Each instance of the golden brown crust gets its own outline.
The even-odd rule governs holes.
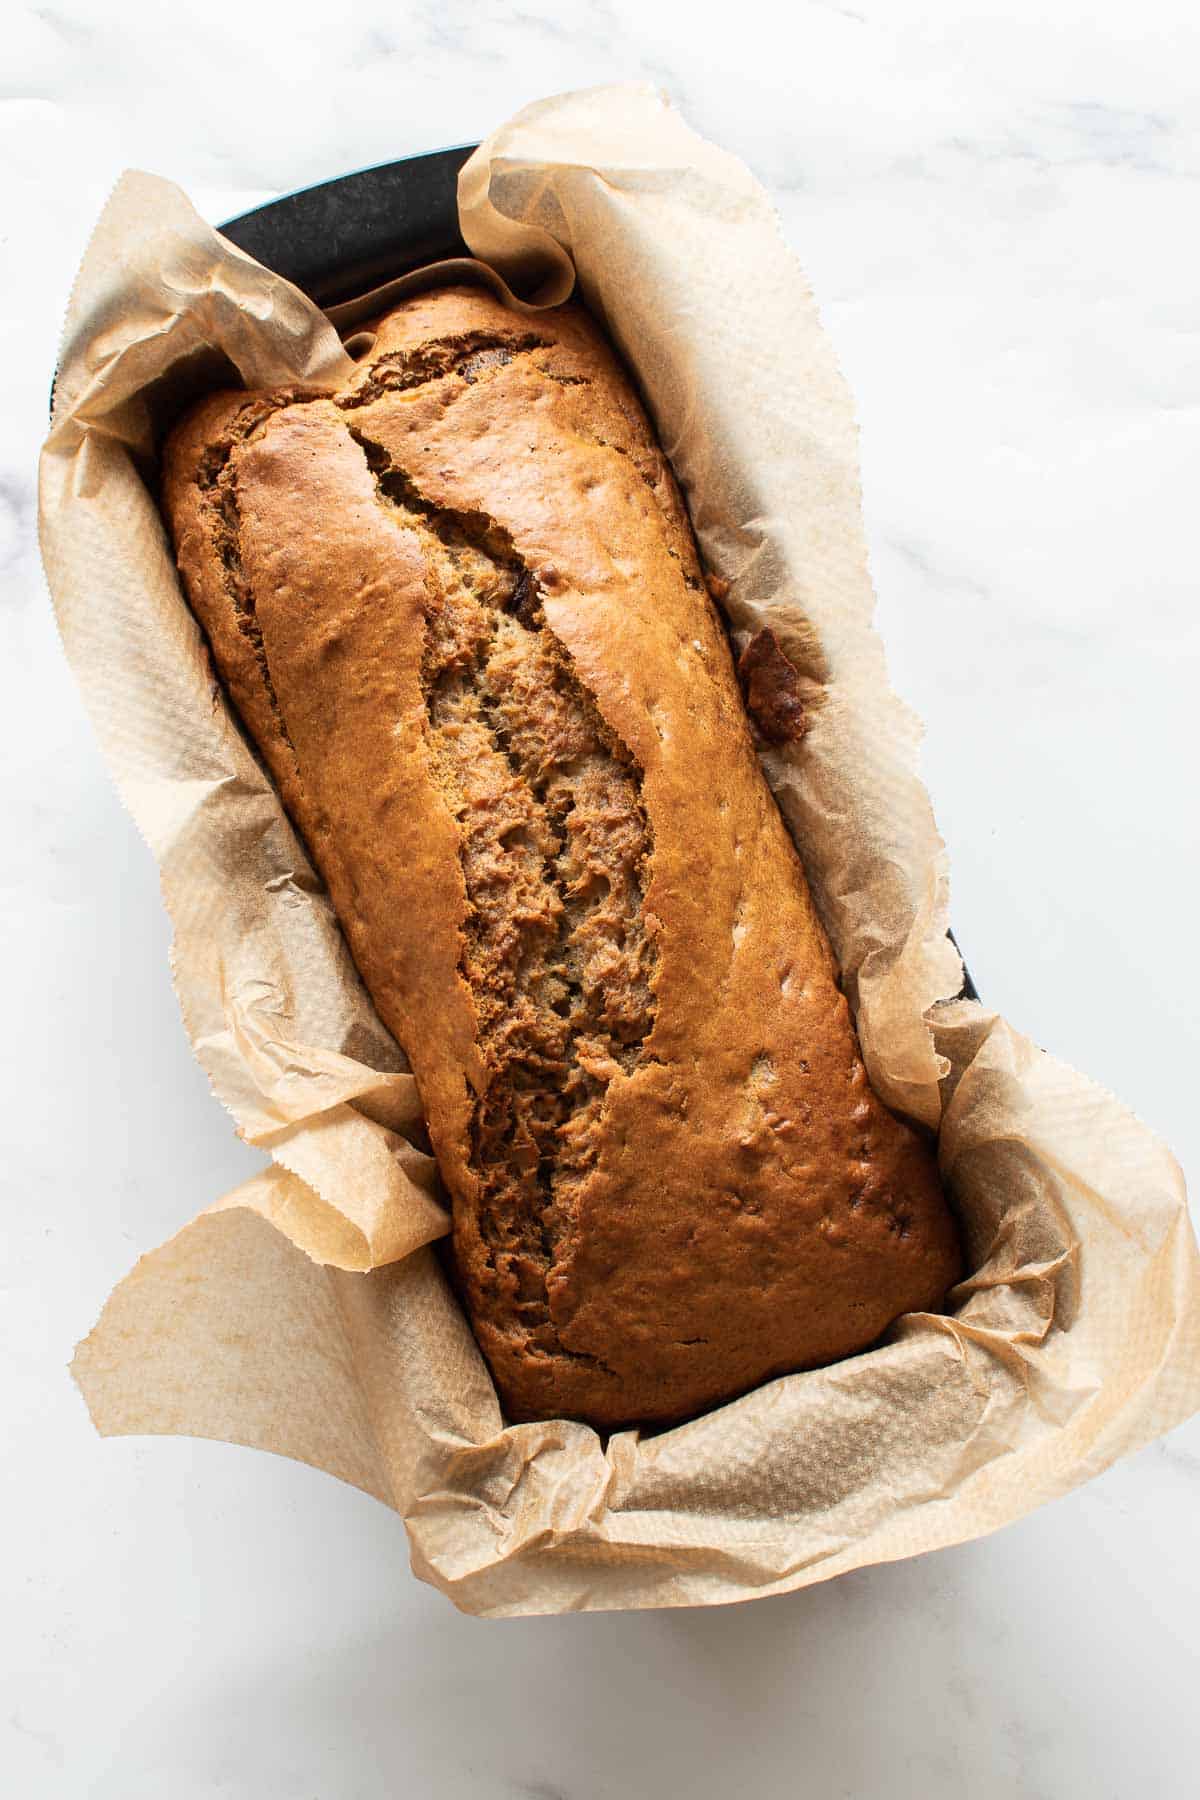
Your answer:
[[[468,1309],[511,1418],[569,1415],[601,1424],[678,1419],[784,1371],[828,1362],[869,1345],[901,1312],[938,1305],[960,1268],[957,1237],[927,1145],[873,1096],[797,856],[759,769],[727,642],[706,592],[679,492],[637,400],[594,324],[577,307],[519,317],[485,292],[461,287],[413,297],[377,324],[374,348],[345,390],[320,402],[220,395],[181,424],[169,447],[163,497],[187,587],[234,700],[323,871],[366,986],[411,1058],[454,1213],[456,1259]],[[203,471],[215,454],[228,495],[223,524]],[[761,656],[757,679],[779,699],[778,667]],[[234,580],[221,563],[221,532],[236,539]]]
[[[163,457],[162,503],[173,532],[177,561],[190,601],[207,633],[215,661],[237,711],[276,780],[291,815],[297,818],[302,807],[295,759],[286,738],[265,670],[253,610],[241,581],[237,540],[236,495],[228,476],[232,448],[270,417],[277,407],[301,395],[299,390],[285,389],[269,395],[219,393],[199,402],[169,437]]]

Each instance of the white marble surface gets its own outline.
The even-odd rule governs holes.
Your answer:
[[[4,1408],[1,1788],[22,1800],[382,1800],[395,1795],[580,1800],[683,1794],[1073,1800],[1197,1791],[1200,1423],[996,1538],[789,1597],[718,1611],[487,1624],[464,1619],[409,1575],[403,1533],[386,1510],[315,1472],[222,1445],[95,1439],[64,1367],[110,1286],[135,1258],[253,1167],[192,1061],[174,1005],[153,864],[114,798],[56,642],[33,545],[33,468],[64,297],[87,230],[119,169],[133,163],[178,179],[213,219],[344,169],[476,135],[540,93],[637,75],[667,84],[695,124],[743,155],[773,189],[858,398],[873,566],[895,682],[929,721],[924,765],[953,861],[955,924],[983,993],[1036,1038],[1118,1090],[1200,1173],[1196,951],[1198,604],[1194,515],[1200,432],[1199,31],[1193,1],[873,0],[776,8],[526,0],[523,6],[345,0],[338,8],[60,3],[5,11],[0,28],[4,406],[0,419],[4,842],[0,905],[8,951],[0,1387]]]

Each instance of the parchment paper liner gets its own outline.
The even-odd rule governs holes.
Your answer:
[[[636,372],[689,502],[707,567],[731,583],[726,607],[736,638],[771,622],[821,702],[803,749],[764,757],[841,961],[873,1080],[886,1099],[938,1129],[942,1168],[966,1223],[974,1276],[955,1292],[955,1317],[908,1316],[882,1347],[826,1370],[786,1377],[678,1429],[649,1438],[561,1423],[504,1428],[487,1372],[427,1245],[446,1229],[411,1076],[360,986],[317,878],[220,694],[177,581],[151,490],[160,431],[187,395],[231,375],[250,386],[339,380],[351,364],[329,322],[297,291],[219,238],[167,182],[127,174],[102,215],[72,295],[41,482],[42,551],[65,645],[120,792],[156,856],[175,929],[174,975],[189,1036],[220,1100],[273,1163],[142,1260],[114,1292],[72,1367],[101,1433],[183,1432],[268,1448],[321,1467],[392,1504],[408,1526],[415,1570],[470,1612],[492,1615],[737,1601],[982,1534],[1066,1491],[1200,1407],[1200,1284],[1181,1174],[1167,1150],[1118,1102],[977,1005],[957,1001],[959,962],[947,939],[946,859],[916,767],[918,722],[888,689],[866,564],[852,407],[806,285],[761,188],[737,161],[695,136],[655,91],[637,84],[540,102],[493,135],[463,171],[459,198],[466,241],[533,308],[565,299],[574,278]],[[336,311],[343,331],[379,304],[379,296]]]

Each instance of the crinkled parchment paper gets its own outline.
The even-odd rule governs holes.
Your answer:
[[[573,277],[638,374],[739,638],[770,621],[820,701],[802,749],[765,758],[841,960],[874,1081],[889,1101],[938,1128],[942,1166],[968,1229],[971,1268],[952,1317],[908,1316],[882,1347],[822,1371],[786,1377],[680,1428],[648,1438],[559,1423],[504,1427],[489,1377],[428,1245],[446,1229],[432,1164],[410,1140],[420,1117],[412,1077],[361,988],[318,880],[214,683],[201,637],[182,598],[153,496],[156,443],[183,400],[213,380],[334,382],[349,365],[334,328],[307,300],[205,227],[176,188],[141,174],[124,178],[100,221],[73,294],[42,478],[42,549],[65,644],[120,791],[156,855],[175,928],[174,972],[188,1033],[219,1097],[272,1165],[141,1260],[110,1297],[73,1370],[102,1433],[184,1432],[264,1447],[320,1466],[393,1505],[409,1529],[415,1570],[470,1612],[496,1615],[734,1601],[980,1535],[1071,1488],[1200,1407],[1200,1287],[1181,1174],[1166,1149],[1118,1102],[957,991],[943,850],[916,767],[917,722],[889,691],[871,615],[851,404],[804,280],[761,189],[737,161],[696,137],[653,89],[634,85],[536,104],[491,137],[463,172],[460,197],[465,238],[533,306],[565,298]]]

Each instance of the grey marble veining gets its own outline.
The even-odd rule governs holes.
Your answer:
[[[719,1611],[484,1624],[462,1618],[409,1576],[403,1534],[385,1509],[311,1471],[217,1444],[96,1440],[64,1372],[73,1345],[130,1262],[253,1168],[193,1062],[174,1006],[154,867],[113,794],[59,651],[34,550],[33,468],[64,301],[85,235],[120,168],[133,163],[177,179],[214,220],[328,174],[479,134],[536,96],[617,78],[658,80],[698,127],[743,156],[772,190],[858,400],[872,567],[894,683],[927,721],[923,765],[952,857],[954,922],[982,992],[1036,1039],[1115,1089],[1200,1171],[1195,917],[1200,855],[1195,788],[1200,627],[1193,518],[1200,447],[1199,24],[1189,0],[1011,0],[1002,8],[916,0],[707,9],[670,3],[256,5],[232,10],[66,1],[7,10],[0,25],[4,407],[0,415],[0,627],[5,671],[1,909],[9,949],[3,1286],[6,1565],[0,1611],[4,1791],[56,1800],[377,1800],[399,1794],[534,1800],[725,1794],[1059,1800],[1191,1795],[1199,1762],[1200,1426],[1195,1423],[998,1537],[777,1600]]]

